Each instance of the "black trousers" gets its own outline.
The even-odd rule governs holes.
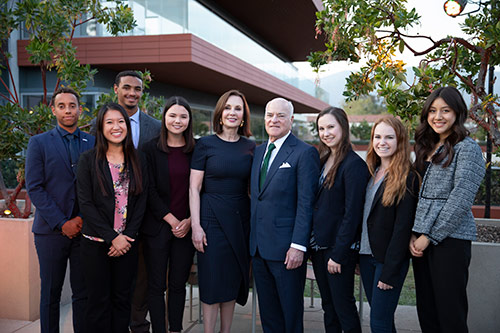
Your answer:
[[[132,333],[149,333],[150,322],[146,318],[148,312],[147,297],[147,278],[146,267],[144,257],[144,243],[143,236],[139,235],[138,239],[135,240],[138,245],[138,260],[137,271],[135,275],[131,306],[130,329]]]
[[[418,318],[423,333],[459,333],[468,332],[467,319],[468,307],[466,289],[468,278],[468,269],[471,258],[471,241],[447,238],[436,246],[431,244],[424,252],[424,256],[420,258],[413,258],[413,264],[416,288]]]
[[[166,281],[167,269],[168,266],[168,319],[170,331],[180,332],[182,329],[182,325],[186,293],[186,283],[189,277],[195,250],[191,238],[191,232],[182,238],[178,238],[173,235],[168,226],[161,229],[160,234],[153,236],[144,236],[144,253],[147,271],[147,278],[148,291],[147,298],[153,332],[158,333],[163,333],[167,332],[165,317],[165,292],[167,289]]]
[[[107,254],[109,250],[109,244],[89,240],[82,237],[81,244],[81,251],[85,282],[86,282],[88,294],[86,324],[86,332],[93,333],[99,332],[106,333],[122,333],[129,332],[128,328],[130,316],[130,305],[133,281],[137,266],[137,246],[134,244],[126,254],[118,257],[109,257]]]
[[[351,250],[346,264],[341,266],[341,274],[330,274],[327,269],[327,264],[329,259],[328,250],[320,250],[318,251],[311,251],[311,258],[316,279],[320,292],[322,300],[322,306],[324,313],[324,319],[325,331],[328,333],[339,333],[343,332],[350,333],[361,333],[361,327],[354,296],[354,271],[357,263],[358,253]]]

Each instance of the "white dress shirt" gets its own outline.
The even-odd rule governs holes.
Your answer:
[[[129,117],[131,125],[133,143],[135,148],[137,149],[139,144],[140,128],[140,110],[137,110],[135,114]]]

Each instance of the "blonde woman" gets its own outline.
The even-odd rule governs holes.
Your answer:
[[[401,121],[391,116],[387,116],[378,120],[372,128],[370,144],[366,159],[371,178],[367,185],[363,216],[362,232],[360,247],[360,268],[362,280],[371,309],[370,316],[371,331],[375,333],[382,332],[395,332],[394,315],[405,278],[408,270],[410,254],[407,247],[411,234],[416,207],[419,182],[416,173],[411,170],[410,147],[407,132]]]

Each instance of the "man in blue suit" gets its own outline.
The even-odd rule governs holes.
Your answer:
[[[269,137],[268,141],[256,148],[251,172],[251,217],[250,250],[252,257],[253,269],[258,295],[261,319],[264,332],[303,332],[303,298],[306,270],[306,264],[304,257],[309,242],[311,227],[313,203],[317,188],[319,173],[319,155],[315,148],[297,139],[291,132],[293,117],[293,104],[282,98],[272,99],[266,106],[265,115],[265,127]]]
[[[70,279],[72,292],[73,320],[74,332],[83,332],[86,301],[86,291],[80,261],[80,232],[83,222],[79,214],[76,192],[76,168],[79,156],[83,152],[94,147],[94,137],[79,130],[77,124],[82,109],[79,103],[79,95],[71,88],[60,88],[55,92],[51,101],[51,108],[58,125],[50,131],[32,137],[29,141],[26,160],[26,186],[29,196],[36,208],[33,226],[34,239],[39,261],[41,284],[40,315],[41,332],[59,332],[60,300],[68,259],[70,263]]]

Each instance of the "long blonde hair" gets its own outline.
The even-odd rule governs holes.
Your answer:
[[[373,145],[373,140],[375,129],[380,123],[384,123],[392,127],[396,133],[397,145],[396,151],[392,156],[384,181],[385,188],[382,199],[382,203],[385,207],[397,204],[402,200],[405,194],[407,178],[411,169],[411,161],[410,156],[411,150],[407,130],[400,120],[392,116],[385,116],[376,121],[371,130],[371,138],[367,154],[366,161],[370,173],[374,178],[377,167],[382,163],[380,157],[375,153]]]

